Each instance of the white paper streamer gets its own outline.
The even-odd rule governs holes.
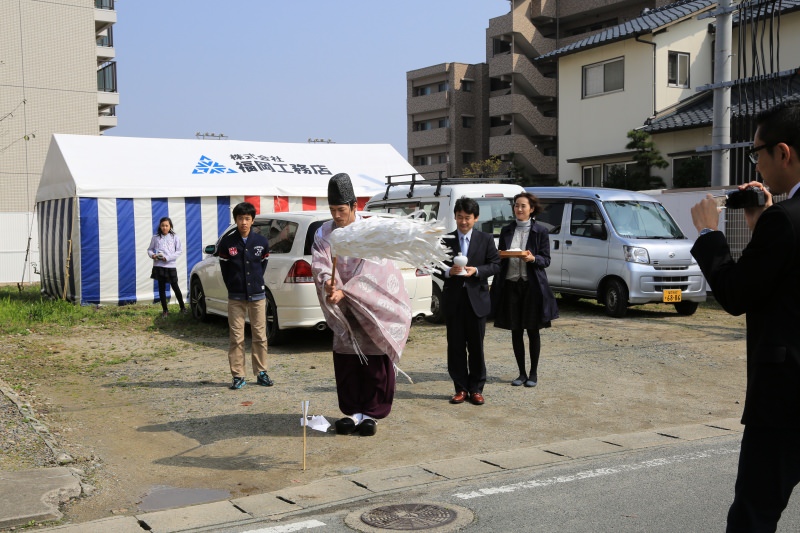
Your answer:
[[[406,217],[389,217],[373,216],[362,220],[358,223],[339,228],[331,233],[330,242],[333,254],[364,259],[383,258],[405,262],[429,274],[441,267],[441,261],[448,259],[450,250],[442,244],[441,239],[447,234],[443,222],[437,220],[425,221],[413,218],[413,214]]]

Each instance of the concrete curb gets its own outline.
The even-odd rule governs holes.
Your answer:
[[[91,533],[103,531],[169,533],[244,524],[265,519],[282,520],[297,514],[356,502],[379,495],[460,479],[478,477],[618,453],[649,447],[668,446],[682,442],[737,434],[744,430],[737,418],[627,434],[572,440],[512,450],[423,463],[419,465],[363,472],[286,488],[273,492],[187,507],[106,519],[80,524],[60,526],[44,530],[61,533]]]

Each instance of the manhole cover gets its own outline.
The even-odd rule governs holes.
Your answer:
[[[400,504],[375,508],[364,513],[361,517],[362,522],[371,526],[385,529],[411,531],[429,529],[449,524],[455,520],[457,513],[452,510],[435,505],[423,504]]]
[[[408,503],[406,504],[397,504],[374,507],[352,513],[347,517],[346,522],[352,527],[361,531],[375,532],[382,531],[418,531],[437,532],[452,531],[471,522],[474,517],[469,509],[435,503]]]

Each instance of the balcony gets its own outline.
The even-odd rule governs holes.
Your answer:
[[[518,10],[502,16],[490,19],[487,31],[487,39],[499,39],[507,41],[513,39],[512,51],[516,53],[523,53],[531,57],[535,57],[549,52],[555,49],[555,40],[544,37],[542,33],[538,31],[524,11]]]
[[[115,58],[115,48],[108,46],[97,46],[96,51],[97,59],[98,63],[105,63]]]
[[[495,56],[489,63],[489,77],[509,80],[513,77],[515,83],[520,85],[529,94],[539,96],[556,96],[556,79],[543,76],[539,70],[528,57],[520,54],[508,54],[501,56]]]
[[[491,98],[489,104],[489,116],[496,117],[513,116],[515,125],[525,130],[529,137],[547,137],[551,138],[557,135],[557,125],[555,117],[546,117],[526,96],[519,94],[512,94],[495,98]]]
[[[99,115],[98,120],[99,130],[102,132],[114,127],[118,126],[117,117],[115,116],[111,116]]]
[[[104,28],[109,27],[117,22],[117,14],[114,8],[114,0],[95,0],[95,8],[94,12],[95,26],[96,33],[100,31]]]
[[[408,148],[411,149],[426,147],[443,146],[447,145],[450,139],[450,128],[438,128],[430,130],[411,132],[408,137]]]
[[[557,5],[558,0],[538,0],[540,1],[533,0],[531,4],[530,16],[533,22],[537,24],[546,24],[554,22],[557,15]]]
[[[449,103],[448,91],[442,91],[423,96],[417,96],[409,98],[407,108],[408,114],[416,114],[433,111],[448,109]]]
[[[490,155],[502,156],[513,152],[517,158],[517,162],[523,165],[526,171],[536,175],[542,175],[551,176],[556,174],[557,170],[557,158],[554,156],[546,156],[527,136],[519,134],[511,134],[511,135],[492,137],[490,139]]]

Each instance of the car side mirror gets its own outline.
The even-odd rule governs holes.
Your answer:
[[[204,251],[205,254],[213,255],[216,251],[216,245],[212,245],[214,244],[205,246]]]
[[[590,227],[590,233],[591,237],[600,239],[604,241],[607,237],[606,230],[604,224],[598,223],[593,223]]]

